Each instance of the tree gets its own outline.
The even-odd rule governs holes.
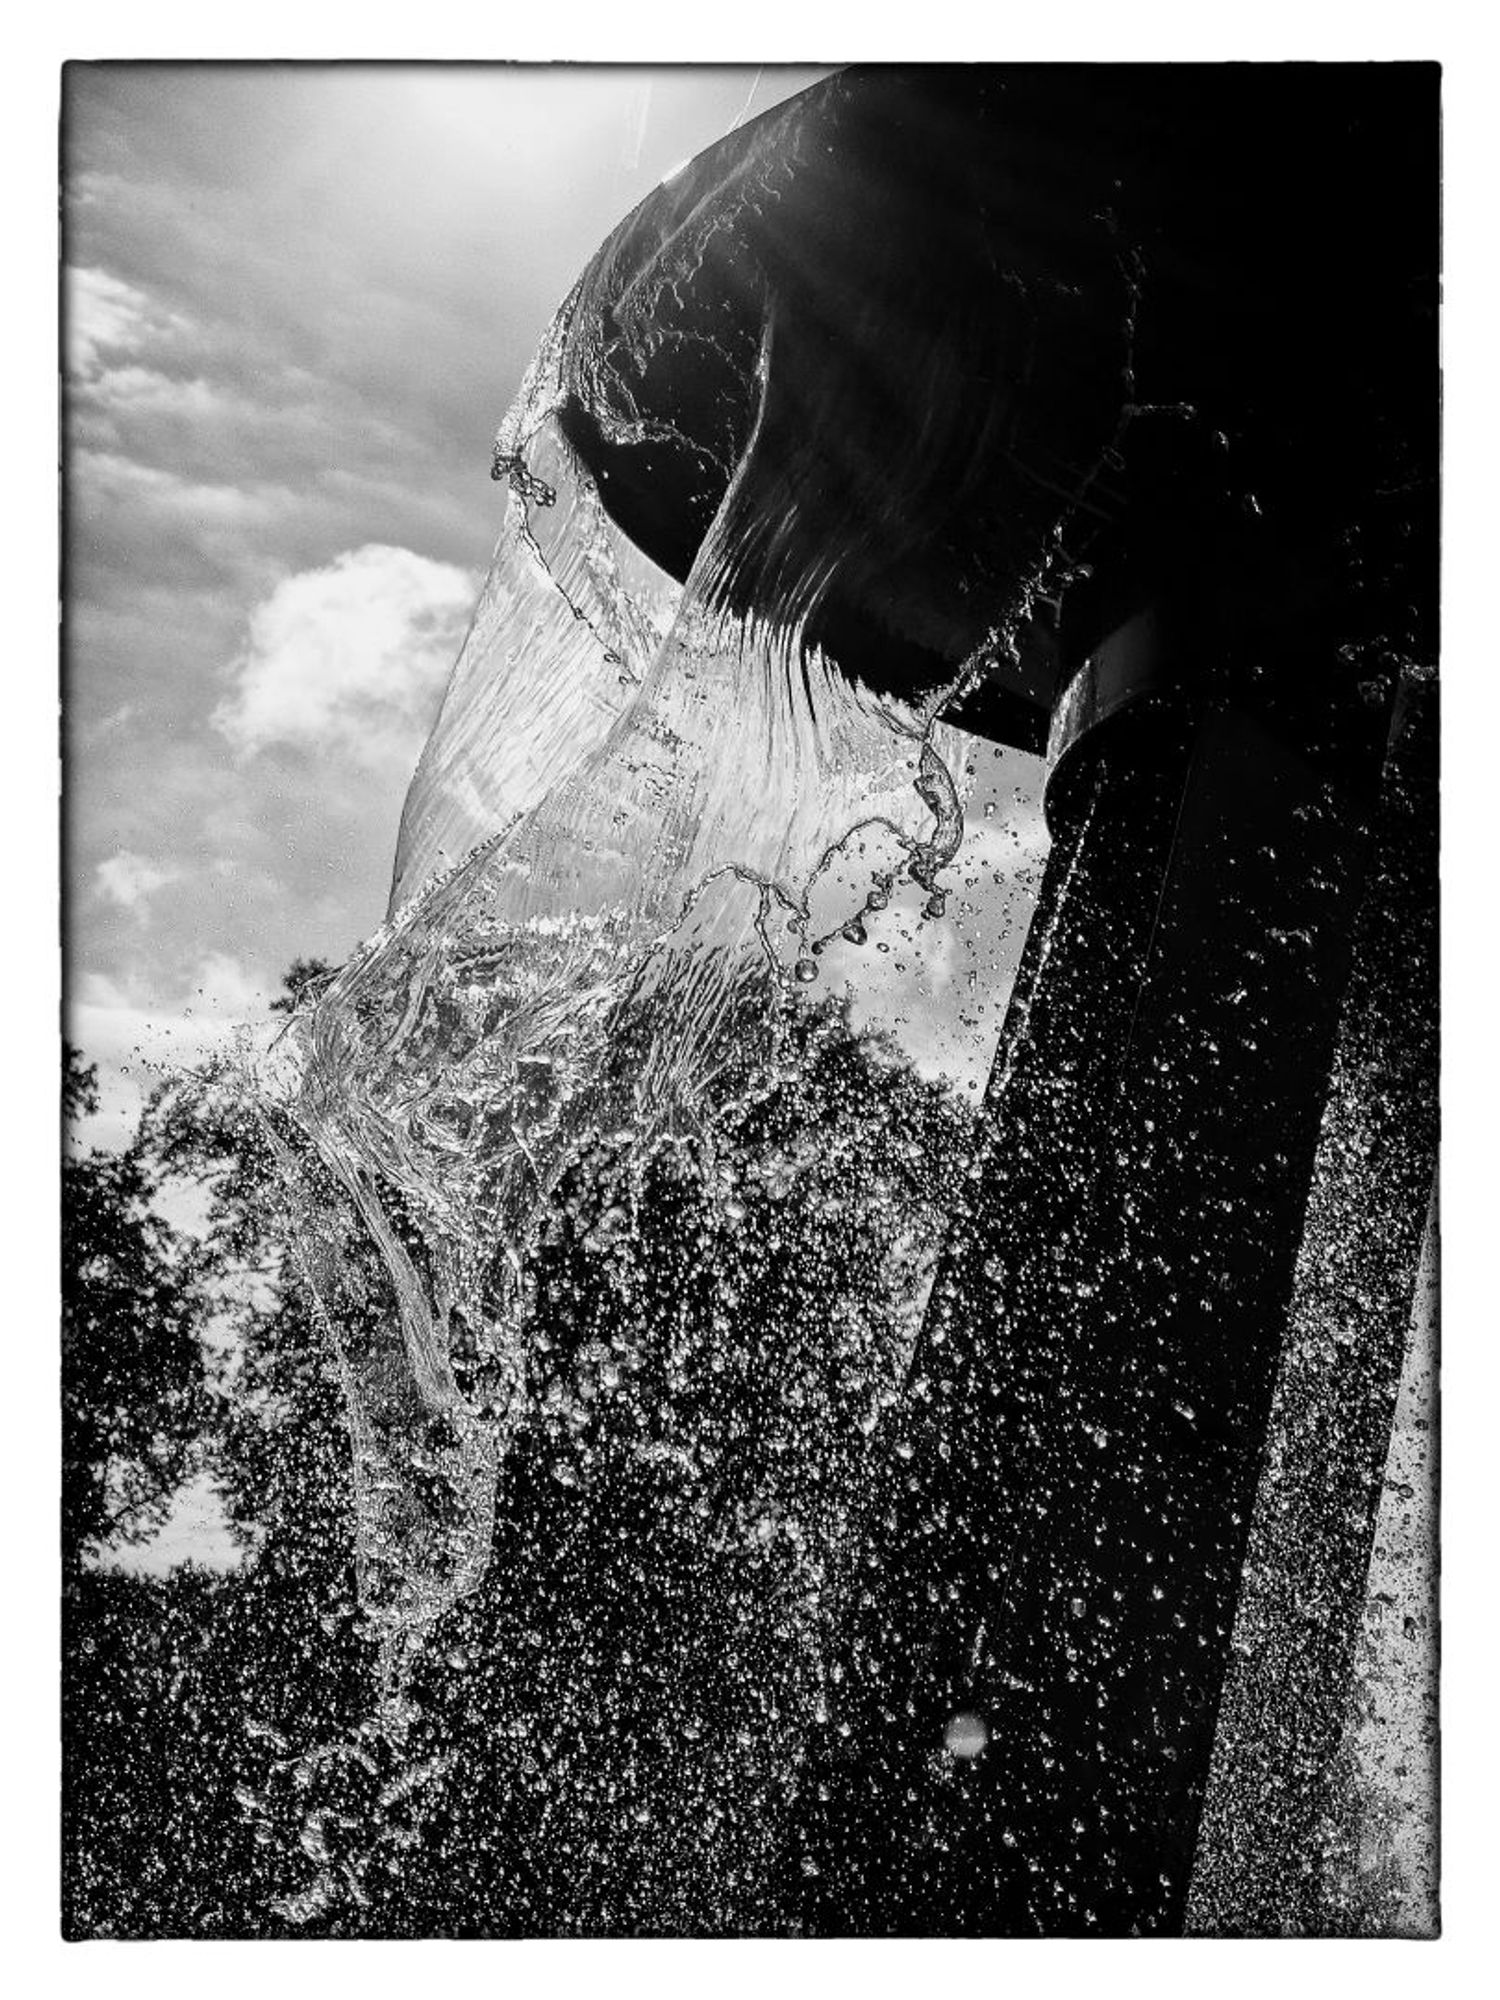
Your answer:
[[[62,1169],[62,1317],[61,1332],[63,1615],[63,1929],[69,1937],[131,1933],[131,1906],[155,1874],[167,1878],[178,1859],[164,1850],[157,1828],[172,1821],[172,1732],[183,1720],[170,1703],[184,1613],[212,1583],[176,1574],[170,1584],[101,1566],[100,1557],[147,1538],[163,1522],[179,1489],[199,1463],[209,1410],[200,1338],[211,1296],[205,1259],[155,1207],[162,1184],[139,1132],[123,1152],[65,1150]],[[97,1071],[75,1048],[64,1047],[62,1110],[68,1124],[98,1109]]]
[[[358,1632],[347,1442],[330,1350],[293,1255],[276,1159],[258,1107],[227,1055],[154,1091],[126,1151],[70,1161],[66,1207],[70,1282],[67,1383],[71,1499],[70,1538],[77,1552],[64,1639],[64,1928],[70,1936],[240,1936],[276,1934],[275,1900],[300,1879],[301,1800],[291,1773],[299,1751],[346,1736],[369,1709],[371,1649]],[[218,1574],[183,1566],[160,1578],[86,1565],[82,1557],[123,1524],[104,1519],[87,1471],[106,1454],[112,1492],[133,1446],[158,1485],[128,1524],[136,1540],[162,1517],[182,1474],[199,1468],[211,1477],[244,1553],[238,1566]],[[193,1187],[204,1221],[191,1243],[150,1207],[179,1184]],[[70,1053],[65,1094],[74,1117],[96,1106],[94,1071]],[[287,977],[291,992],[326,969],[300,960]],[[208,1339],[221,1356],[205,1386],[200,1350]],[[171,1343],[178,1374],[165,1386],[158,1367]],[[132,1491],[145,1495],[145,1471],[135,1471]]]
[[[418,1662],[413,1762],[442,1770],[424,1799],[421,1838],[406,1829],[364,1881],[373,1907],[359,1919],[381,1934],[749,1934],[784,1929],[797,1903],[791,1851],[799,1767],[830,1700],[839,1629],[864,1580],[855,1569],[935,1251],[970,1155],[972,1115],[892,1050],[852,1031],[846,1013],[828,1005],[795,1017],[787,1058],[762,1090],[741,1095],[700,1138],[650,1152],[610,1139],[579,1158],[556,1191],[532,1267],[527,1410],[501,1465],[488,1574],[430,1636]]]
[[[861,1581],[852,1566],[937,1242],[968,1158],[971,1114],[889,1049],[857,1034],[836,1006],[795,1014],[784,1057],[691,1139],[644,1150],[616,1135],[579,1154],[554,1192],[527,1284],[528,1393],[502,1461],[486,1578],[431,1631],[415,1665],[413,1732],[396,1761],[370,1732],[376,1651],[357,1598],[351,1452],[334,1342],[360,1339],[357,1326],[329,1327],[296,1256],[278,1147],[298,1147],[245,1092],[227,1061],[159,1091],[132,1146],[144,1187],[190,1177],[204,1194],[203,1295],[235,1357],[207,1408],[199,1448],[246,1553],[226,1578],[88,1579],[99,1609],[74,1703],[96,1749],[70,1805],[79,1927],[139,1936],[275,1935],[298,1927],[278,1911],[332,1860],[357,1892],[313,1904],[304,1934],[369,1935],[777,1931],[793,1906],[785,1873],[800,1756],[823,1711],[835,1631]],[[117,1751],[120,1715],[153,1717],[151,1755]],[[380,1303],[378,1255],[351,1230],[344,1251],[369,1265],[354,1292]],[[326,970],[303,960],[288,974],[284,1013]],[[418,1467],[426,1442],[390,1439]]]
[[[140,1542],[160,1526],[192,1466],[205,1408],[200,1332],[205,1306],[204,1268],[190,1241],[153,1207],[160,1184],[138,1138],[119,1155],[99,1148],[64,1155],[62,1174],[62,1283],[63,1549],[68,1573],[110,1544]],[[73,1047],[64,1047],[63,1114],[68,1123],[98,1110],[97,1070]]]
[[[348,1569],[350,1546],[348,1447],[333,1352],[297,1253],[293,1195],[284,1172],[285,1153],[306,1155],[306,1139],[255,1095],[228,1054],[158,1088],[143,1114],[138,1143],[161,1181],[188,1181],[196,1188],[206,1210],[202,1254],[223,1343],[232,1357],[204,1439],[204,1457],[234,1530],[247,1550],[264,1550],[272,1565],[288,1573]],[[288,1016],[332,975],[324,960],[299,957],[288,970],[270,1011]]]

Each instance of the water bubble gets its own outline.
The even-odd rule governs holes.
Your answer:
[[[982,1717],[971,1711],[960,1711],[952,1716],[945,1727],[943,1740],[945,1748],[952,1757],[968,1760],[978,1757],[988,1745],[990,1738],[989,1729]]]

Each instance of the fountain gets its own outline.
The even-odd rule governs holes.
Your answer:
[[[715,1921],[812,1933],[1115,1933],[1181,1931],[1193,1906],[1210,1928],[1264,1927],[1316,1812],[1301,1773],[1340,1715],[1435,1156],[1432,799],[1436,528],[1436,79],[1428,68],[1062,67],[846,71],[712,146],[619,225],[566,300],[495,446],[509,501],[501,545],[404,811],[389,918],[304,1022],[296,1122],[337,1194],[341,1223],[308,1263],[340,1339],[355,1451],[364,1595],[385,1626],[392,1701],[425,1637],[476,1589],[491,1557],[497,1481],[536,1404],[537,1264],[581,1162],[613,1147],[622,1197],[587,1228],[620,1236],[674,1149],[704,1160],[794,1073],[787,1027],[827,948],[912,883],[938,909],[963,837],[964,744],[974,736],[1047,757],[1051,854],[966,1175],[955,1185],[923,1327],[887,1351],[881,1421],[820,1607],[806,1733],[761,1741],[785,1782],[783,1877]],[[1316,1685],[1251,1748],[1255,1647],[1285,1644],[1274,1611],[1252,1618],[1248,1560],[1289,1565],[1319,1506],[1343,1524],[1315,1583],[1326,1617]],[[1282,1860],[1251,1895],[1227,1865],[1249,1761],[1284,1803]],[[1366,1301],[1343,1372],[1307,1362],[1351,1296]],[[755,1284],[714,1323],[729,1352],[755,1346]],[[1305,1471],[1315,1435],[1332,1485],[1320,1494]]]

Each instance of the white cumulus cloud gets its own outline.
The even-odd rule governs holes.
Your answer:
[[[370,765],[416,754],[467,626],[479,579],[466,570],[393,546],[370,544],[338,556],[329,566],[285,578],[251,615],[247,643],[234,668],[234,691],[215,713],[215,723],[234,745],[247,755],[274,743],[339,749]]]
[[[124,909],[140,912],[153,894],[179,877],[181,871],[175,868],[158,866],[139,854],[126,850],[111,857],[98,866],[95,879],[100,892]]]
[[[66,1034],[98,1071],[99,1111],[76,1128],[78,1144],[118,1147],[128,1142],[146,1094],[162,1077],[198,1062],[227,1043],[236,1027],[266,1025],[271,994],[253,971],[225,952],[208,953],[186,979],[168,991],[144,974],[117,978],[94,971],[75,980],[66,1000]]]
[[[64,306],[66,333],[66,355],[69,372],[76,378],[89,378],[101,374],[103,353],[131,354],[187,329],[187,322],[179,315],[159,307],[147,294],[100,268],[68,266],[65,270]]]

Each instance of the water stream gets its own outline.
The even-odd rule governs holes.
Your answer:
[[[388,919],[294,1025],[280,1053],[281,1153],[297,1223],[298,1253],[338,1357],[352,1444],[360,1599],[380,1638],[380,1698],[370,1727],[399,1767],[411,1720],[411,1674],[429,1632],[478,1586],[492,1555],[497,1480],[518,1432],[548,1415],[536,1360],[550,1330],[536,1303],[537,1248],[561,1211],[577,1220],[604,1158],[618,1199],[588,1212],[590,1249],[638,1234],[636,1210],[664,1152],[692,1155],[696,1183],[717,1188],[720,1220],[735,1224],[737,1195],[756,1105],[796,1087],[809,1061],[805,1024],[832,960],[863,950],[882,921],[920,958],[911,927],[940,927],[976,764],[972,741],[941,722],[941,695],[920,713],[864,690],[804,644],[799,625],[736,618],[721,607],[730,550],[713,530],[684,586],[659,571],[617,531],[556,423],[557,370],[546,346],[502,432],[496,462],[510,485],[501,542],[404,809]],[[886,1255],[913,1265],[903,1339],[914,1336],[940,1218],[886,1202]],[[302,1826],[317,1879],[281,1913],[303,1921],[357,1890],[357,1871],[320,1861],[328,1805],[315,1787]],[[371,1743],[325,1746],[312,1760],[326,1779],[373,1756]],[[740,1524],[749,1537],[778,1533],[776,1510]]]

